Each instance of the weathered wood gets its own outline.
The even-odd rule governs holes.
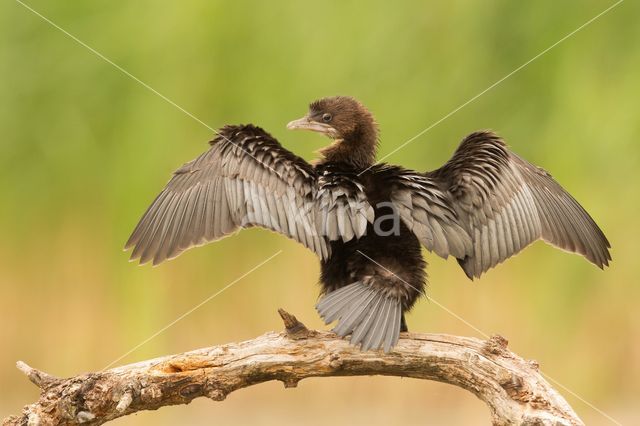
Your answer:
[[[195,398],[204,396],[220,402],[230,393],[241,388],[272,380],[281,380],[286,388],[295,387],[300,380],[311,377],[378,375],[409,377],[443,382],[458,386],[473,393],[488,405],[494,425],[520,424],[531,425],[583,425],[581,421],[568,404],[539,374],[537,364],[523,359],[507,350],[507,340],[497,335],[486,341],[473,338],[434,334],[403,333],[398,344],[391,353],[363,352],[329,332],[309,330],[292,315],[280,310],[287,331],[280,333],[271,332],[251,340],[196,350],[154,359],[99,372],[88,373],[65,379],[59,379],[34,369],[19,361],[18,366],[43,392],[36,403],[25,406],[21,415],[6,418],[3,425],[72,425],[79,424],[96,425],[142,410],[154,410],[167,405],[186,404]]]

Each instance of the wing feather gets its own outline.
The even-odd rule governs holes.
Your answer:
[[[265,131],[253,125],[223,127],[211,144],[211,148],[197,158],[179,168],[164,189],[145,212],[124,248],[133,248],[131,260],[139,259],[141,264],[152,260],[154,265],[177,256],[186,249],[223,238],[241,228],[259,226],[278,232],[303,244],[324,260],[330,256],[329,241],[340,239],[346,241],[363,236],[369,222],[373,221],[373,209],[369,204],[363,187],[355,174],[329,168],[321,169],[321,177],[315,168],[285,149]]]
[[[165,188],[146,211],[126,244],[126,248],[133,248],[132,260],[139,259],[142,264],[151,261],[155,264],[174,257],[191,247],[222,238],[240,228],[258,225],[279,232],[304,244],[322,257],[328,256],[327,241],[309,236],[310,228],[305,231],[303,226],[292,227],[293,222],[285,207],[286,201],[301,205],[304,198],[313,197],[316,186],[316,174],[308,163],[284,149],[275,139],[258,127],[248,126],[228,126],[222,129],[207,152],[178,169]],[[286,189],[291,189],[293,200],[285,195]]]
[[[472,251],[458,261],[470,278],[478,277],[487,270],[517,253],[537,239],[542,239],[562,249],[580,254],[599,267],[605,267],[611,259],[609,252],[610,245],[603,233],[586,211],[545,171],[532,165],[508,150],[502,140],[492,132],[475,132],[465,138],[452,158],[441,168],[425,175],[437,182],[450,194],[453,208],[461,219],[460,223],[473,239]]]

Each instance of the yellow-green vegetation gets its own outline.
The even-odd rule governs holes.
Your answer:
[[[53,374],[70,375],[103,367],[277,251],[281,254],[121,361],[128,362],[209,345],[245,339],[282,326],[275,309],[284,307],[312,327],[323,327],[315,311],[318,267],[314,255],[299,245],[264,230],[251,230],[186,254],[156,268],[131,264],[121,247],[146,207],[176,168],[207,148],[211,131],[86,49],[13,0],[0,3],[0,354],[0,418],[15,412],[36,397],[36,389],[13,366],[18,358]],[[304,114],[309,100],[338,93],[356,96],[370,108],[381,124],[381,156],[390,152],[614,3],[602,0],[557,2],[474,1],[404,2],[151,2],[53,2],[30,0],[30,6],[214,128],[224,124],[252,122],[270,131],[288,148],[308,159],[327,141],[318,135],[286,132],[285,123]],[[420,302],[408,318],[410,330],[474,335],[478,333],[439,307],[443,305],[485,332],[505,335],[516,353],[537,360],[546,373],[623,423],[638,421],[637,397],[640,393],[640,334],[638,273],[640,134],[639,103],[640,35],[638,3],[627,0],[387,159],[418,170],[436,168],[448,158],[464,135],[487,127],[499,132],[517,153],[549,170],[591,213],[612,242],[613,265],[603,273],[582,259],[538,244],[472,283],[455,263],[429,255],[432,302]],[[224,424],[381,424],[482,424],[489,418],[482,403],[450,386],[394,378],[313,379],[285,392],[277,382],[239,392],[221,404],[204,401],[120,420],[120,424],[210,424],[213,419]],[[614,424],[559,387],[587,424]]]

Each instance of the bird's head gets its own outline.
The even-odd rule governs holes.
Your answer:
[[[372,142],[375,146],[378,132],[376,123],[372,115],[367,108],[354,98],[345,96],[335,96],[320,99],[311,103],[307,114],[301,118],[288,123],[287,128],[291,130],[295,129],[310,130],[324,134],[332,139],[350,142]]]

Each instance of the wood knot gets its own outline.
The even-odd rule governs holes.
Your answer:
[[[485,341],[483,347],[483,351],[490,354],[499,355],[503,354],[507,348],[508,344],[508,340],[501,336],[496,334],[496,335],[491,336],[489,340]]]
[[[330,355],[329,362],[329,366],[334,369],[338,369],[342,367],[343,363],[343,361],[339,355],[335,353],[334,353]]]
[[[172,361],[168,361],[170,362],[167,362],[163,369],[165,373],[177,373],[182,372],[184,371],[181,365]]]
[[[296,388],[298,384],[299,380],[300,379],[294,378],[285,378],[287,379],[283,379],[282,382],[283,383],[285,388]]]
[[[192,399],[202,394],[202,385],[200,384],[190,384],[181,388],[179,391],[180,396],[185,399]]]
[[[524,385],[524,382],[522,378],[512,373],[506,373],[499,378],[499,383],[502,388],[506,391],[509,396],[514,397],[518,395],[521,391]]]
[[[287,334],[289,337],[295,340],[304,339],[309,337],[311,333],[303,323],[302,323],[293,315],[280,308],[278,311],[284,323]]]
[[[215,401],[222,401],[226,399],[226,395],[222,390],[218,389],[212,389],[206,393],[206,396],[211,399]]]

